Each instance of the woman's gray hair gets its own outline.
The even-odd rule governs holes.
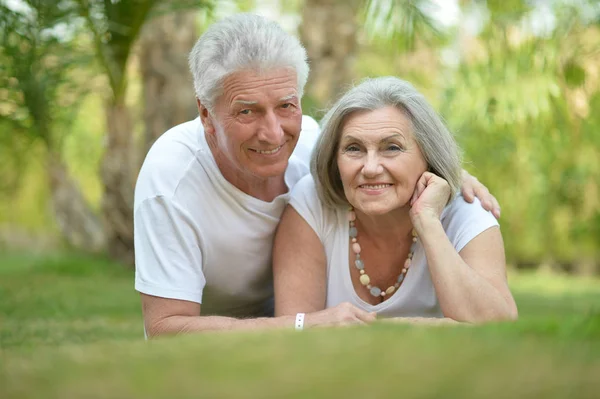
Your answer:
[[[427,101],[410,83],[394,77],[367,78],[341,97],[326,114],[321,122],[321,134],[314,149],[311,161],[311,172],[315,180],[319,195],[324,204],[331,207],[346,206],[348,202],[345,196],[337,161],[337,157],[342,130],[347,117],[355,112],[376,110],[393,105],[406,114],[412,123],[414,137],[431,172],[445,179],[449,183],[453,196],[461,187],[461,152],[454,138],[439,116]]]
[[[230,74],[238,71],[252,69],[260,72],[278,67],[291,67],[296,70],[298,86],[298,97],[301,98],[307,80],[309,69],[306,52],[298,39],[284,31],[277,23],[256,15],[248,14],[238,14],[222,20],[210,26],[207,30],[198,40],[189,55],[189,65],[193,77],[196,96],[209,111],[213,110],[217,98],[222,92],[223,79]]]

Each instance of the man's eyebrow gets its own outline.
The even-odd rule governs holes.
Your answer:
[[[249,105],[253,105],[257,104],[257,101],[238,100],[235,100],[234,103],[238,104]]]
[[[287,96],[285,96],[279,99],[279,101],[287,101],[292,99],[296,99],[297,97],[297,95],[295,94],[291,94]]]

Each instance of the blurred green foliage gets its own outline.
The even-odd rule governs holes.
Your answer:
[[[600,24],[585,23],[579,14],[581,9],[558,4],[554,10],[555,26],[549,35],[528,31],[525,22],[528,10],[493,7],[489,21],[470,49],[463,50],[462,62],[448,75],[440,107],[464,148],[468,169],[487,184],[503,205],[502,226],[509,259],[514,262],[555,261],[561,263],[584,263],[600,257],[598,229],[594,227],[600,215],[600,114],[596,111],[600,98],[598,74],[600,70]],[[524,12],[514,19],[515,10]]]
[[[413,82],[439,110],[456,136],[464,151],[465,168],[483,182],[498,199],[502,206],[501,224],[509,262],[518,265],[535,265],[543,263],[570,271],[600,272],[600,114],[600,2],[583,0],[578,2],[563,1],[537,2],[512,0],[507,2],[493,1],[462,1],[459,24],[437,31],[442,39],[436,43],[424,40],[409,51],[405,43],[398,43],[382,35],[364,41],[357,63],[357,77],[392,74]],[[432,5],[429,1],[410,1],[420,7]],[[394,31],[401,34],[405,29],[401,26]],[[390,22],[393,16],[379,17]],[[371,4],[387,3],[372,0]]]

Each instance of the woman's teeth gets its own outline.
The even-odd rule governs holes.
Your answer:
[[[380,184],[376,185],[363,185],[359,186],[362,188],[371,189],[382,189],[391,186],[391,184]]]

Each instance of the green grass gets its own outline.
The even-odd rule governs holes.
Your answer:
[[[538,274],[513,274],[510,280],[520,311],[520,322],[472,327],[468,326],[427,327],[380,323],[365,327],[313,330],[297,333],[290,330],[282,331],[215,333],[167,338],[149,342],[143,341],[139,297],[133,290],[133,273],[105,260],[73,255],[38,256],[4,255],[0,258],[0,398],[79,398],[288,397],[463,397],[594,398],[600,391],[600,280]]]

